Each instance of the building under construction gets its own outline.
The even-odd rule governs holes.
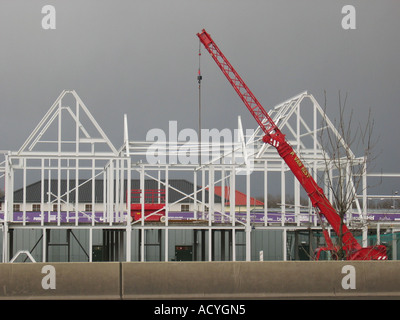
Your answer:
[[[5,188],[4,196],[1,200],[2,261],[175,261],[306,260],[311,259],[316,248],[325,244],[320,223],[312,206],[302,204],[303,192],[283,161],[272,147],[263,143],[261,129],[244,130],[238,117],[238,139],[234,139],[228,148],[221,148],[200,163],[150,163],[146,161],[149,148],[155,148],[155,141],[130,141],[128,130],[128,117],[124,117],[124,140],[119,148],[115,148],[75,91],[63,91],[19,150],[3,153],[4,160],[1,164],[1,175]],[[326,114],[311,94],[304,92],[272,108],[269,114],[284,132],[288,132],[290,142],[302,156],[302,160],[315,177],[323,176],[326,169],[324,157],[318,137],[320,119]],[[354,209],[347,214],[346,223],[363,244],[384,243],[391,248],[391,258],[397,259],[396,223],[397,217],[395,210],[381,214],[368,211],[367,179],[370,175],[364,172],[362,192],[356,199]],[[159,156],[179,155],[184,150],[180,142],[168,142],[157,145]],[[279,189],[281,197],[278,207],[268,208],[268,194]],[[190,146],[198,155],[215,147],[215,141]],[[398,195],[389,195],[395,201]],[[325,191],[329,198],[330,193],[327,187]]]
[[[165,139],[162,133],[152,141],[130,141],[127,114],[123,120],[123,142],[116,148],[75,91],[63,91],[18,151],[4,151],[0,169],[0,176],[4,183],[4,195],[0,200],[2,262],[25,261],[196,261],[312,260],[316,248],[325,247],[324,252],[334,249],[332,241],[339,232],[339,218],[332,206],[333,192],[329,182],[338,177],[344,194],[352,194],[351,203],[343,217],[345,224],[340,226],[346,251],[352,251],[353,259],[397,259],[397,223],[400,213],[396,212],[397,194],[379,197],[393,201],[392,209],[382,212],[368,210],[368,200],[375,197],[367,194],[368,179],[376,174],[367,172],[366,158],[355,155],[329,119],[313,95],[303,92],[277,105],[267,112],[259,103],[205,30],[197,35],[258,123],[258,127],[244,129],[239,115],[236,129],[212,131],[195,139]],[[338,159],[331,159],[321,142],[321,132],[330,132],[347,152],[343,168],[334,167]],[[268,199],[271,193],[279,192],[281,200],[270,207]],[[379,173],[380,177],[399,178],[397,174],[386,175]],[[198,81],[200,92],[201,74],[199,69]],[[192,131],[183,133],[187,137]]]

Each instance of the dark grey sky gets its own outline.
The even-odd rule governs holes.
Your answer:
[[[205,27],[266,109],[305,90],[314,95],[322,105],[325,89],[328,97],[328,114],[334,118],[337,110],[338,90],[349,93],[348,106],[354,109],[357,119],[363,120],[370,107],[375,119],[375,134],[381,138],[378,149],[383,151],[375,167],[386,172],[398,172],[400,127],[398,123],[400,116],[400,2],[393,0],[332,1],[310,0],[252,0],[248,1],[228,0],[83,0],[77,1],[1,0],[0,5],[0,109],[0,149],[18,149],[46,112],[63,89],[75,89],[117,148],[122,144],[123,113],[128,115],[131,140],[142,140],[151,128],[168,128],[168,120],[177,120],[180,128],[197,128],[197,96],[198,40],[196,33]],[[245,127],[255,127],[255,123],[213,61],[203,50],[202,63],[203,82],[202,86],[203,128],[237,128],[237,115],[241,114]],[[341,8],[350,3],[356,8],[356,30],[343,30],[341,24],[343,16]],[[52,4],[56,9],[56,30],[42,30],[42,6]],[[395,180],[392,188],[400,188]]]

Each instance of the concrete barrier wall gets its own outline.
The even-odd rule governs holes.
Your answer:
[[[123,297],[128,299],[137,298],[167,298],[248,299],[271,298],[348,298],[361,297],[397,297],[400,293],[400,262],[394,261],[359,262],[344,262],[208,262],[136,263],[122,264],[123,291]]]
[[[28,263],[0,264],[0,299],[251,299],[280,298],[289,299],[338,298],[342,299],[359,297],[364,298],[400,298],[400,261],[381,261],[367,262],[359,261],[357,262],[159,262],[137,262],[127,263],[111,262],[89,263]]]
[[[116,262],[109,263],[4,263],[0,264],[0,299],[119,299],[121,295],[120,270],[120,263]]]

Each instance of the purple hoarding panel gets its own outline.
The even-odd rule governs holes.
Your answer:
[[[313,222],[316,217],[315,214],[311,215],[307,212],[301,212],[296,219],[296,215],[292,212],[283,213],[279,212],[268,212],[267,217],[267,223],[281,223],[283,218],[285,223],[294,223],[298,222],[302,223]],[[93,217],[92,212],[78,212],[78,223],[91,223],[94,218],[94,223],[108,223],[112,218],[112,222],[122,222],[126,221],[126,213],[115,213],[108,215],[102,212],[95,212]],[[168,212],[169,220],[179,220],[183,221],[198,220],[204,220],[208,221],[209,213],[193,212]],[[400,213],[378,212],[367,213],[366,220],[371,222],[400,221]],[[32,223],[40,223],[42,220],[41,212],[35,212],[27,211],[25,214],[25,222]],[[76,223],[76,213],[62,211],[60,214],[60,223]],[[219,212],[214,212],[213,223],[230,223],[230,216],[229,212],[223,214]],[[58,212],[43,212],[43,219],[44,223],[58,223]],[[250,212],[250,223],[265,223],[264,212]],[[23,222],[24,218],[23,212],[13,212],[12,217],[8,222]],[[238,212],[234,215],[238,221],[246,223],[247,214],[244,212]],[[352,221],[356,221],[360,220],[360,216],[357,212],[348,216]],[[0,212],[0,220],[4,220],[4,212]]]

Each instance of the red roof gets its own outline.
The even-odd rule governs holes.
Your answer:
[[[245,194],[237,190],[235,190],[235,205],[238,206],[246,206],[246,202],[247,198]],[[263,206],[264,204],[263,202],[256,199],[252,197],[250,197],[250,205],[253,206]],[[225,187],[225,200],[227,201],[226,205],[230,204],[229,200],[230,196],[230,187],[226,186]],[[219,196],[223,195],[222,194],[222,187],[216,185],[215,190],[215,194]]]

